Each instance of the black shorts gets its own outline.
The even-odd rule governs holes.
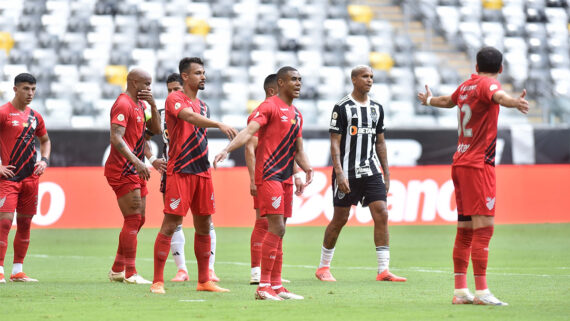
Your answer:
[[[332,180],[333,196],[333,205],[340,207],[349,207],[353,205],[357,205],[359,201],[363,207],[367,207],[371,202],[378,201],[386,201],[387,197],[386,188],[381,174],[359,178],[349,179],[349,184],[351,192],[347,195],[341,192],[337,187],[334,175]]]

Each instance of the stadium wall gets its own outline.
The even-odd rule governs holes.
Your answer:
[[[114,195],[103,175],[103,167],[67,167],[63,168],[50,168],[41,179],[39,197],[38,212],[33,221],[35,228],[119,228],[123,223]],[[497,167],[497,208],[496,223],[501,224],[551,223],[570,222],[570,164],[552,165],[502,165]],[[390,225],[417,225],[454,224],[457,216],[449,165],[393,167],[391,171],[391,187],[388,199]],[[216,226],[253,227],[255,217],[249,192],[249,180],[246,167],[217,169],[213,174],[217,212],[213,217]],[[294,216],[288,221],[288,225],[306,225],[319,226],[326,225],[332,216],[332,191],[330,185],[330,166],[316,169],[314,181],[307,189],[303,196],[294,198]],[[146,217],[146,227],[158,227],[162,220],[162,196],[159,192],[159,175],[154,169],[148,185],[150,193],[147,198]],[[368,209],[353,207],[348,225],[373,225]],[[188,219],[185,224],[190,225],[192,221]]]

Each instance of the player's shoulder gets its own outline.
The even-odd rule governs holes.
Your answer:
[[[340,108],[345,108],[354,104],[350,96],[351,95],[347,95],[345,96],[335,103],[335,106],[337,106]]]
[[[167,95],[166,101],[167,103],[169,102],[182,100],[184,95],[182,91],[174,91]]]
[[[370,106],[374,106],[379,108],[381,109],[384,107],[381,104],[373,99],[370,99]]]
[[[10,104],[10,102],[6,103],[0,106],[0,112],[7,112],[9,108]]]

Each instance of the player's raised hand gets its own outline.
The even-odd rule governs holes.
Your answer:
[[[526,89],[523,89],[523,90],[518,100],[516,108],[522,113],[525,114],[527,114],[529,110],[529,105],[528,101],[523,98],[526,96]]]
[[[147,180],[150,178],[150,171],[147,167],[142,161],[138,160],[137,161],[134,165],[140,178]]]
[[[10,178],[14,177],[14,173],[13,171],[16,167],[12,165],[8,165],[6,166],[0,165],[0,176],[6,178]]]
[[[238,133],[238,131],[232,127],[227,125],[220,122],[218,128],[231,140],[233,140]]]
[[[154,98],[151,91],[149,90],[142,90],[137,93],[137,97],[139,100],[143,100],[148,102],[151,106],[156,106]]]
[[[424,93],[419,92],[417,98],[421,101],[422,105],[427,105],[427,98],[432,96],[432,93],[427,84],[425,86],[426,92]]]
[[[162,174],[166,172],[167,168],[167,163],[165,159],[163,158],[158,158],[152,162],[152,166],[160,173]]]
[[[217,163],[222,161],[226,159],[228,155],[228,152],[224,150],[223,149],[220,153],[215,156],[213,163],[213,166],[216,170],[217,168]]]

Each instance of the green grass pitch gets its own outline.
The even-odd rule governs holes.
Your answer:
[[[285,236],[283,277],[292,280],[287,286],[291,291],[306,296],[304,301],[267,302],[254,300],[255,286],[249,286],[249,240],[251,228],[217,228],[217,252],[216,271],[221,280],[220,285],[232,291],[224,294],[196,292],[196,266],[193,251],[193,229],[186,229],[186,251],[191,281],[183,284],[166,282],[167,295],[150,294],[148,285],[130,285],[108,282],[107,275],[115,254],[118,237],[118,229],[80,230],[33,230],[31,244],[24,267],[29,276],[40,279],[40,283],[14,283],[0,284],[0,321],[55,320],[324,320],[570,320],[570,224],[546,224],[542,225],[497,225],[491,244],[488,282],[493,293],[511,305],[506,307],[472,306],[455,306],[451,304],[453,281],[451,253],[455,226],[391,226],[391,271],[408,278],[406,283],[375,282],[376,260],[372,238],[372,227],[346,227],[340,236],[331,270],[338,281],[334,283],[319,282],[313,275],[319,261],[324,227],[289,227]],[[139,273],[148,279],[152,279],[153,269],[152,255],[157,229],[143,229],[139,235],[137,266]],[[5,267],[7,273],[11,272],[13,231],[10,235]],[[174,276],[176,269],[170,257],[164,274],[167,281]],[[473,292],[473,278],[470,270],[469,285]]]

